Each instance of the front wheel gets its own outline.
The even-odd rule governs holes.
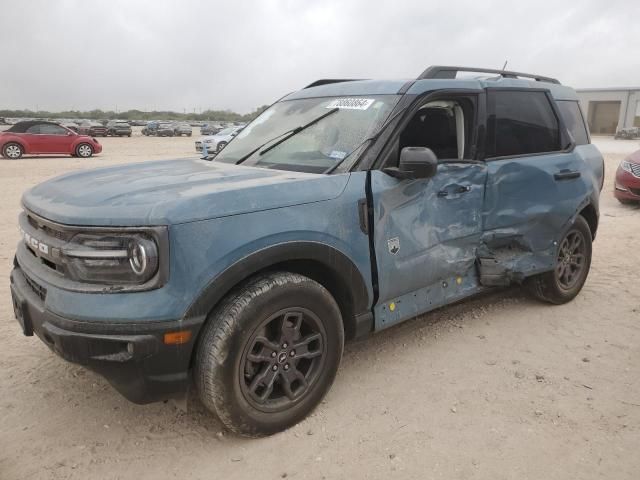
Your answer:
[[[290,427],[305,418],[318,404],[329,389],[335,377],[343,353],[344,335],[341,313],[331,294],[320,284],[302,275],[285,272],[276,272],[255,277],[233,292],[211,313],[199,339],[195,363],[195,382],[202,402],[231,430],[242,435],[255,437],[273,434]]]
[[[226,145],[228,143],[224,142],[220,142],[217,144],[216,151],[216,152],[220,152]]]
[[[582,216],[578,215],[563,237],[559,244],[556,260],[556,265],[553,271],[543,273],[526,279],[525,286],[533,296],[541,300],[555,304],[567,303],[577,296],[586,281],[590,267],[592,255],[592,235],[588,224]]]
[[[92,156],[93,154],[93,149],[90,144],[84,143],[80,143],[76,148],[75,152],[76,156],[83,158],[88,158]]]

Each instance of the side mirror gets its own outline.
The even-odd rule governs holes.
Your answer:
[[[424,147],[404,147],[400,152],[399,168],[385,168],[384,172],[397,178],[404,179],[424,179],[433,177],[437,171],[438,159],[431,149]]]

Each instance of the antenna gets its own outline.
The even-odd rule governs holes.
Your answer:
[[[508,60],[505,60],[505,62],[503,66],[502,71],[505,71],[508,63]]]

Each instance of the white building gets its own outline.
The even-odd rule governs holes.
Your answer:
[[[605,88],[583,89],[577,90],[581,106],[586,116],[589,127],[592,134],[599,134],[610,135],[623,128],[640,127],[640,87],[635,88]]]

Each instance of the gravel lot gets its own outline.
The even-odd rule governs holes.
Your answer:
[[[104,153],[87,161],[68,157],[29,158],[0,164],[0,340],[0,479],[248,478],[487,479],[637,479],[640,474],[640,296],[640,208],[621,206],[612,196],[613,175],[620,159],[640,146],[636,141],[595,140],[607,157],[607,177],[602,197],[601,220],[591,273],[583,292],[571,304],[553,307],[533,301],[514,288],[445,308],[347,346],[340,372],[331,392],[312,416],[291,430],[267,439],[249,441],[226,433],[198,402],[192,401],[186,414],[169,402],[143,406],[128,403],[100,377],[53,355],[36,337],[22,337],[13,315],[7,281],[18,236],[17,223],[20,195],[25,189],[55,175],[74,170],[136,161],[193,156],[195,138],[146,138],[137,130],[132,138],[103,138]]]

